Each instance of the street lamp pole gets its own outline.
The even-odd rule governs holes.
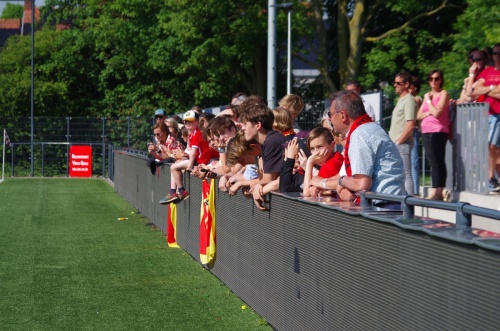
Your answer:
[[[291,81],[292,77],[291,62],[291,48],[292,44],[291,37],[291,15],[292,11],[291,6],[291,2],[290,5],[290,9],[288,9],[288,32],[287,63],[287,94],[291,94]]]
[[[268,3],[268,52],[267,75],[267,96],[268,106],[272,109],[274,109],[276,105],[276,39],[276,0],[269,0]]]
[[[35,89],[34,80],[34,35],[35,13],[35,0],[32,0],[31,13],[31,162],[30,171],[31,177],[34,177],[34,87]]]
[[[292,73],[291,62],[292,58],[291,51],[292,44],[291,35],[291,26],[293,3],[289,2],[290,3],[277,4],[273,4],[272,6],[276,8],[287,10],[288,16],[288,31],[287,54],[287,94],[291,94],[292,78]],[[274,46],[273,51],[274,55],[276,52],[276,44],[274,41]],[[276,38],[276,31],[274,31],[274,38]],[[271,9],[271,0],[269,1],[269,5]],[[274,76],[276,78],[275,70],[274,72]],[[274,11],[274,17],[276,14]],[[274,24],[274,30],[276,27]],[[277,79],[274,78],[274,82]],[[276,63],[275,65],[274,67],[276,67]]]

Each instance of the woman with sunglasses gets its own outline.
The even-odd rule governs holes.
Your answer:
[[[444,83],[444,76],[442,71],[437,69],[431,71],[428,76],[428,80],[431,91],[425,94],[423,102],[417,114],[417,120],[421,120],[422,142],[431,168],[432,190],[427,199],[443,201],[443,191],[446,181],[447,173],[445,159],[446,144],[448,139],[450,123],[449,120],[449,108],[450,98],[448,92],[442,88]]]
[[[148,143],[148,152],[151,156],[160,161],[169,158],[170,154],[166,144],[167,137],[169,132],[168,128],[164,121],[162,121],[155,124],[153,128],[153,132],[156,142],[157,143]]]

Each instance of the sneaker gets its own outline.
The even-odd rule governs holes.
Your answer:
[[[489,191],[492,192],[499,192],[500,190],[500,185],[495,177],[491,177],[489,181]]]
[[[189,197],[189,193],[188,191],[184,191],[182,194],[177,196],[179,201],[179,202],[184,200],[188,198]]]
[[[159,203],[163,205],[178,201],[180,201],[181,200],[177,193],[170,194],[169,192],[166,197],[159,201]]]

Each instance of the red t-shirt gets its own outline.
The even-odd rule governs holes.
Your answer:
[[[338,152],[335,152],[333,157],[326,161],[321,167],[318,173],[318,176],[322,178],[329,178],[334,176],[337,175],[341,168],[343,164],[344,160],[344,158],[342,154]]]
[[[495,67],[491,66],[485,68],[477,77],[479,80],[480,78],[484,79],[484,86],[488,87],[491,85],[499,86],[500,82],[500,70],[495,69]],[[500,114],[500,99],[498,99],[485,95],[484,99],[480,101],[487,102],[490,104],[490,111],[489,109],[490,114]]]
[[[189,134],[188,139],[188,147],[192,149],[193,148],[197,149],[196,157],[195,161],[199,164],[208,164],[211,159],[219,157],[218,152],[210,148],[208,143],[203,138],[201,131],[197,128],[193,133]]]

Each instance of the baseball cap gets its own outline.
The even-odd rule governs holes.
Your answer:
[[[166,116],[165,110],[161,108],[157,109],[155,112],[155,116]]]
[[[196,112],[192,110],[188,110],[184,115],[183,121],[192,121],[199,120],[199,114]]]

